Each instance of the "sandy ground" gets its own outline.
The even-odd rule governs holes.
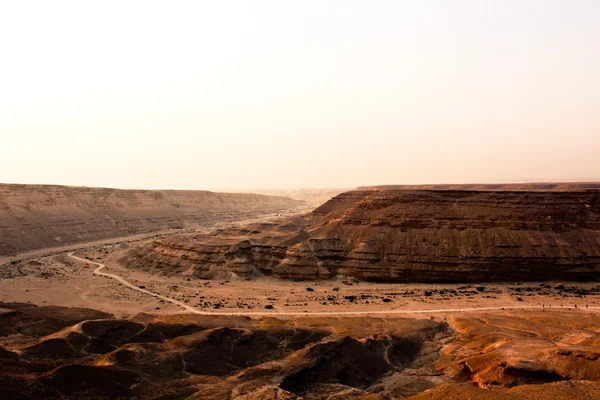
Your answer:
[[[318,313],[383,312],[496,307],[556,307],[571,307],[583,310],[590,306],[590,311],[600,306],[600,283],[548,282],[535,282],[492,284],[383,284],[364,282],[344,283],[341,278],[323,281],[292,282],[268,277],[250,280],[240,279],[235,280],[207,281],[194,278],[161,276],[125,268],[117,261],[130,244],[122,240],[119,245],[112,243],[80,251],[75,254],[106,265],[103,271],[121,276],[129,282],[144,289],[182,302],[201,311],[220,313],[240,312],[250,314],[260,312],[290,313],[299,312]],[[129,288],[110,278],[93,274],[97,266],[70,258],[66,252],[5,265],[0,268],[0,301],[83,307],[87,307],[109,312],[118,317],[127,317],[141,312],[164,313],[185,313],[183,308]]]

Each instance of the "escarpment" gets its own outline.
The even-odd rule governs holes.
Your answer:
[[[207,227],[222,222],[247,220],[269,214],[303,210],[306,203],[285,197],[238,193],[218,193],[206,191],[146,190],[131,190],[43,185],[0,184],[0,255],[7,255],[30,250],[166,230]]]
[[[134,249],[126,258],[128,265],[140,268],[155,269],[168,273],[179,273],[208,278],[231,275],[248,276],[263,274],[286,279],[325,279],[335,275],[343,275],[371,281],[424,282],[496,281],[525,280],[594,280],[600,278],[600,190],[571,184],[563,190],[554,186],[512,189],[508,186],[499,188],[455,189],[373,188],[342,193],[308,214],[284,219],[277,223],[248,225],[243,229],[218,231],[211,235],[177,236],[158,240]]]

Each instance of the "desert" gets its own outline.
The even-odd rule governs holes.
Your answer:
[[[600,400],[600,0],[459,0],[399,1],[337,0],[117,1],[0,1],[0,400]]]
[[[119,190],[104,188],[70,187],[54,185],[28,185],[0,184],[0,218],[1,224],[0,257],[44,248],[57,247],[98,240],[165,231],[192,229],[209,226],[217,222],[238,221],[268,214],[276,214],[283,211],[300,210],[307,208],[302,200],[295,201],[289,198],[243,193],[218,193],[207,191],[195,191]]]
[[[308,213],[291,208],[228,219],[201,228],[155,232],[77,244],[11,256],[2,267],[2,379],[11,390],[4,398],[45,398],[254,399],[298,399],[507,398],[595,398],[600,390],[597,373],[600,297],[598,273],[598,222],[600,194],[597,183],[535,186],[369,187],[341,193]],[[426,239],[439,242],[434,251],[421,245]],[[391,272],[394,268],[415,269],[401,274]]]

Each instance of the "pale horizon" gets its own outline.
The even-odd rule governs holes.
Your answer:
[[[102,189],[131,190],[174,191],[207,191],[229,193],[246,193],[269,194],[265,192],[287,192],[308,191],[312,190],[325,192],[330,191],[337,191],[352,190],[362,187],[411,186],[419,187],[428,186],[443,186],[462,185],[466,186],[475,185],[518,185],[525,184],[529,185],[544,184],[600,184],[600,179],[581,180],[573,179],[568,179],[564,180],[543,180],[505,181],[492,182],[488,181],[476,182],[435,182],[413,183],[408,184],[400,182],[396,182],[362,185],[351,187],[321,187],[317,186],[309,187],[282,187],[278,188],[268,187],[226,187],[188,188],[148,187],[128,187],[106,186],[74,185],[66,184],[30,182],[26,183],[20,182],[0,182],[0,185],[23,185],[46,186],[59,186],[77,188]]]
[[[192,190],[338,188],[392,184],[436,184],[600,181],[600,1],[493,1],[415,2],[377,1],[286,2],[280,1],[168,2],[6,2],[0,6],[0,35],[4,61],[0,65],[1,183],[46,184],[133,189],[188,189]]]

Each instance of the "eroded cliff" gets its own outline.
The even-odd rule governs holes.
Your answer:
[[[519,188],[448,189],[376,188],[344,192],[306,215],[284,219],[277,223],[249,225],[243,229],[218,231],[211,235],[179,236],[158,240],[135,249],[127,258],[127,263],[133,267],[212,278],[232,274],[243,276],[266,274],[285,279],[314,279],[342,275],[373,281],[432,282],[531,280],[592,280],[600,278],[600,189],[570,186],[567,191],[556,187],[526,190]]]

